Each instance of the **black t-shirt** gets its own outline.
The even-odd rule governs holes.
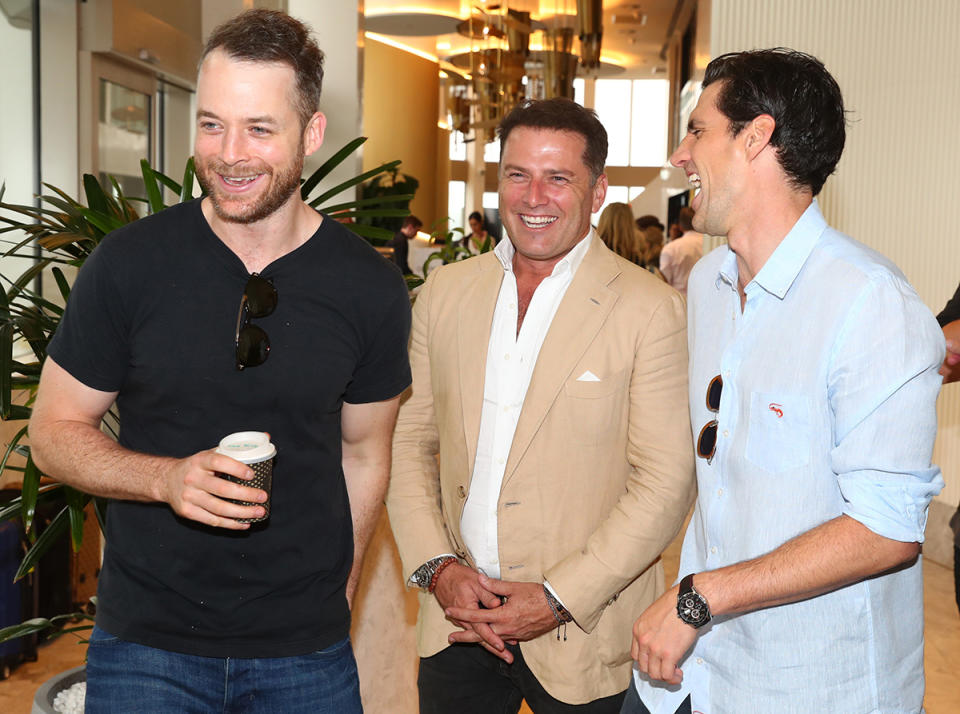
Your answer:
[[[278,303],[272,315],[252,321],[268,333],[272,348],[264,365],[236,370],[234,334],[242,294],[249,275],[241,261],[210,229],[196,200],[145,218],[108,236],[89,258],[78,277],[61,324],[48,349],[52,358],[78,380],[94,389],[119,392],[120,443],[131,450],[180,458],[215,446],[224,435],[243,430],[269,431],[276,448],[270,519],[242,533],[212,528],[177,517],[167,504],[115,501],[108,508],[105,559],[99,583],[98,624],[117,637],[168,650],[213,657],[273,657],[298,655],[321,649],[347,636],[350,624],[344,589],[353,558],[352,526],[341,460],[341,402],[362,403],[392,399],[411,383],[406,348],[410,322],[409,301],[402,277],[374,249],[327,216],[310,240],[261,271],[277,287]]]

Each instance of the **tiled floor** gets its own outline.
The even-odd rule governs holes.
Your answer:
[[[957,714],[960,710],[960,677],[957,672],[960,661],[960,620],[953,593],[953,575],[951,569],[927,561],[924,566],[926,624],[926,647],[925,654],[927,683],[926,714]],[[78,644],[72,636],[66,635],[53,643],[42,648],[37,662],[23,664],[15,670],[10,679],[0,682],[0,711],[4,714],[29,714],[36,689],[48,678],[58,672],[82,664],[86,647]],[[668,578],[674,577],[677,569],[677,549],[673,547],[664,555]],[[369,714],[390,714],[385,712]],[[525,714],[530,711],[524,707]]]

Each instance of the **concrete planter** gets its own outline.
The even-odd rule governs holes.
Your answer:
[[[75,684],[85,681],[85,666],[80,666],[60,673],[51,678],[39,687],[34,697],[31,714],[56,714],[53,704],[57,694]]]

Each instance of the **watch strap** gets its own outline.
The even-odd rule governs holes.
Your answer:
[[[677,614],[682,621],[696,628],[700,628],[710,622],[712,617],[708,601],[695,587],[693,583],[694,573],[690,573],[683,577],[680,582],[678,588]]]
[[[455,556],[449,554],[445,554],[431,559],[417,568],[409,579],[409,583],[424,590],[428,590],[431,585],[435,585],[436,576],[444,563],[453,562],[457,560]]]

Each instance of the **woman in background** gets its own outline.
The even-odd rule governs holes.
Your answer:
[[[661,277],[659,266],[660,255],[663,247],[664,239],[663,229],[656,225],[650,225],[643,231],[646,247],[646,251],[644,257],[644,264],[647,269]]]
[[[468,223],[471,230],[471,233],[465,237],[465,241],[469,248],[477,253],[482,252],[483,246],[489,237],[489,233],[486,231],[483,216],[479,211],[473,211],[468,218]]]
[[[634,263],[642,266],[645,249],[642,235],[636,227],[631,207],[625,203],[611,203],[603,211],[600,216],[597,229],[597,233],[607,246],[617,254]]]

